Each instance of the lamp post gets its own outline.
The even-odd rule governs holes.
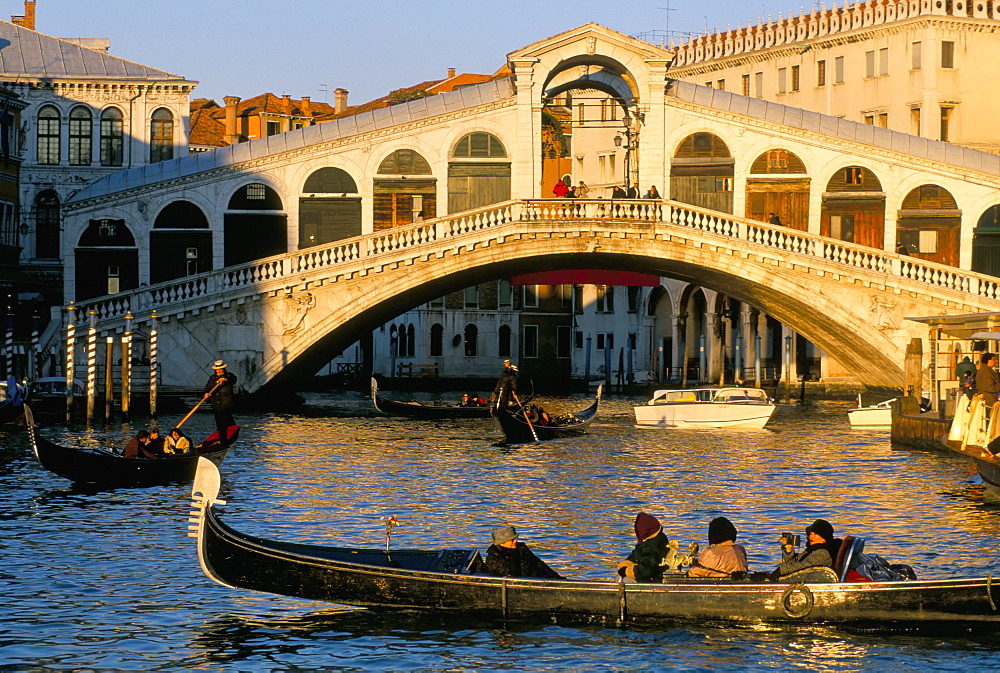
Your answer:
[[[791,351],[792,335],[785,335],[785,383],[786,401],[790,401],[790,394],[791,360]]]
[[[617,148],[625,147],[624,166],[624,178],[626,190],[634,183],[638,181],[638,177],[633,178],[632,172],[633,152],[638,148],[638,132],[632,129],[632,121],[633,117],[626,113],[623,119],[623,130],[614,136],[614,143]]]
[[[129,309],[124,319],[125,329],[122,339],[121,375],[122,383],[121,410],[123,419],[127,421],[130,419],[131,372],[132,346],[132,330],[134,318]]]

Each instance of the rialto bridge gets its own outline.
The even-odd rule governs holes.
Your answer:
[[[989,266],[1000,204],[1000,157],[668,79],[669,52],[591,23],[508,54],[511,77],[108,176],[82,189],[62,207],[65,293],[82,310],[95,309],[102,333],[121,331],[126,310],[144,319],[157,310],[164,384],[199,385],[204,363],[220,355],[239,363],[248,390],[315,372],[326,356],[405,310],[479,281],[546,269],[638,270],[711,288],[753,306],[808,337],[864,384],[901,386],[904,344],[927,329],[903,318],[1000,309],[995,278],[970,271]],[[589,199],[562,203],[549,199],[555,179],[588,175]],[[610,188],[626,178],[645,189],[654,184],[668,200],[610,200]],[[61,321],[52,322],[46,338],[57,343]],[[677,325],[675,344],[691,339]]]

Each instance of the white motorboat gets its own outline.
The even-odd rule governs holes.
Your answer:
[[[858,408],[852,409],[847,412],[849,421],[852,429],[875,430],[891,430],[891,404],[896,398],[889,399],[874,405],[862,407],[859,394],[858,401]]]
[[[722,387],[678,390],[658,390],[647,404],[634,407],[637,424],[662,427],[695,428],[726,428],[759,429],[764,427],[777,407],[764,391],[756,388]]]

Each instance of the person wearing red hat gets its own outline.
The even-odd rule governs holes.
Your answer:
[[[662,583],[663,579],[664,563],[667,553],[668,539],[657,519],[648,513],[641,512],[636,516],[634,527],[637,543],[634,549],[618,567],[618,574],[625,581],[631,580],[637,583]]]

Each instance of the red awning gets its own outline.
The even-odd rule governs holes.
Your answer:
[[[659,276],[637,272],[606,270],[564,270],[560,271],[548,271],[516,275],[511,278],[511,285],[515,286],[532,285],[581,285],[585,284],[619,286],[642,286],[655,287],[660,285]]]

